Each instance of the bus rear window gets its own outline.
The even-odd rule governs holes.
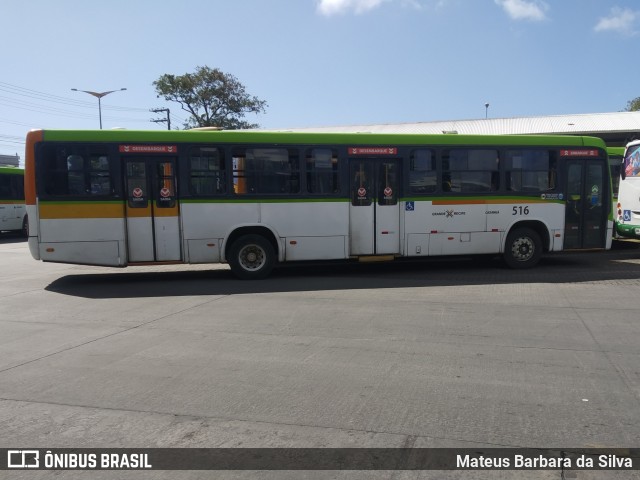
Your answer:
[[[624,161],[625,171],[625,175],[628,177],[640,177],[640,145],[635,145],[628,148]]]

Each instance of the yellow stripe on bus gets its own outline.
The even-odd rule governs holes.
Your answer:
[[[440,200],[433,200],[431,205],[444,205],[489,204],[519,204],[542,203],[550,203],[554,201],[552,199],[546,200],[539,198],[520,198],[516,199],[512,198],[498,199],[500,198],[476,199],[460,199],[450,198],[452,199]]]
[[[170,208],[155,208],[154,211],[154,216],[157,217],[175,217],[179,216],[179,211],[177,206]]]
[[[65,219],[72,218],[76,219],[85,218],[124,218],[124,208],[122,203],[109,204],[91,203],[63,203],[52,204],[40,203],[39,210],[39,217],[42,219]]]
[[[151,208],[148,204],[146,207],[142,208],[133,208],[127,207],[126,210],[126,216],[130,218],[136,218],[151,217]]]
[[[141,208],[127,208],[125,213],[125,206],[121,203],[108,204],[94,203],[57,203],[53,204],[41,203],[39,211],[41,219],[66,219],[113,218],[138,217],[152,217],[152,212],[151,207]],[[170,208],[154,208],[153,215],[157,217],[175,217],[179,215],[179,208],[177,206]]]
[[[134,218],[147,217],[151,217],[152,215],[151,207],[149,206],[143,208],[132,208],[128,207],[126,211],[126,216]],[[153,211],[153,216],[158,217],[176,217],[180,214],[177,206],[170,208],[158,208],[156,207]]]

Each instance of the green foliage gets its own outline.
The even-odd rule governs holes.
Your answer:
[[[188,112],[191,116],[184,128],[201,127],[219,127],[227,130],[255,128],[260,125],[249,123],[243,119],[247,113],[265,113],[267,102],[246,93],[245,87],[233,75],[227,74],[216,68],[205,67],[196,67],[196,72],[178,76],[167,74],[163,75],[153,83],[158,96],[168,101],[173,101],[179,103],[184,111]]]
[[[625,110],[626,111],[639,111],[640,109],[640,97],[636,97],[635,99],[629,101]]]

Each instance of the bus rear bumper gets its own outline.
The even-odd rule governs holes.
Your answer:
[[[29,237],[28,242],[29,250],[32,256],[35,260],[41,260],[40,256],[39,251],[38,237],[34,236],[33,237]]]
[[[619,236],[627,238],[631,238],[640,239],[640,225],[636,225],[616,223],[616,232]]]

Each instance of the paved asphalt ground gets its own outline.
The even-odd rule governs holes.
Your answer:
[[[533,447],[537,448],[640,447],[640,243],[625,243],[608,252],[548,256],[534,271],[511,271],[492,259],[452,259],[370,265],[310,265],[281,268],[265,281],[247,282],[236,280],[225,266],[182,266],[117,269],[40,263],[30,258],[25,241],[4,233],[0,237],[0,448],[125,447]],[[453,471],[392,472],[304,471],[0,472],[0,477],[10,479],[198,479],[202,478],[475,479],[522,478],[639,479],[637,471]]]

